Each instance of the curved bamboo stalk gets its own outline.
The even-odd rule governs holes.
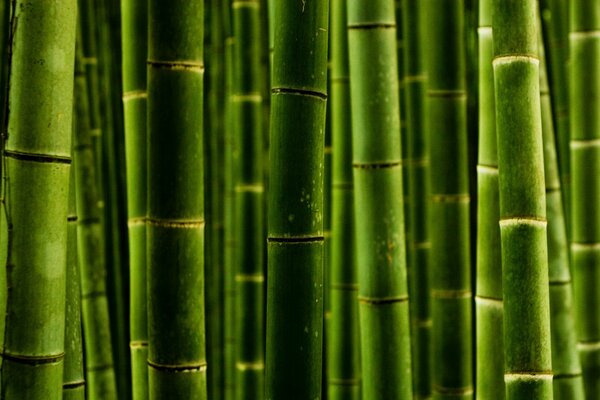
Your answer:
[[[412,396],[411,373],[409,311],[404,236],[402,189],[401,150],[395,9],[393,0],[375,1],[352,1],[348,3],[349,57],[352,84],[351,89],[356,232],[363,385],[362,389],[364,398],[385,398],[408,399]]]
[[[266,397],[274,399],[286,398],[291,394],[298,399],[322,397],[323,282],[323,150],[326,106],[328,22],[328,0],[317,0],[310,2],[276,2],[274,13],[274,47],[272,81],[270,163],[268,214],[268,273],[267,306]]]
[[[571,197],[571,257],[573,270],[577,337],[583,375],[586,398],[595,398],[600,395],[600,315],[597,311],[600,307],[600,293],[598,286],[600,270],[600,185],[597,180],[600,175],[600,115],[598,111],[600,104],[600,4],[596,2],[572,0],[570,11],[570,115]]]
[[[464,399],[473,398],[472,354],[472,304],[470,260],[469,183],[468,169],[466,76],[464,34],[464,1],[429,0],[427,11],[428,45],[427,62],[428,80],[427,99],[431,165],[429,178],[431,186],[431,207],[429,216],[431,240],[432,358],[437,361],[432,364],[432,389],[434,399],[455,396]]]
[[[492,0],[479,0],[479,131],[478,190],[477,252],[476,269],[476,333],[477,397],[492,400],[505,400],[504,384],[504,356],[503,335],[499,334],[503,328],[502,275],[500,229],[498,223],[500,215],[496,126],[493,71]]]
[[[28,2],[16,0],[12,4],[10,51],[10,84],[8,94],[8,103],[2,150],[3,166],[3,242],[6,246],[5,270],[7,289],[4,339],[2,371],[2,397],[9,399],[45,399],[58,400],[62,398],[63,370],[65,343],[65,295],[67,255],[67,225],[73,101],[73,75],[74,69],[77,7],[75,1]]]
[[[496,99],[496,123],[498,147],[501,245],[503,276],[505,374],[506,399],[548,399],[553,397],[552,380],[549,298],[546,227],[546,207],[544,181],[542,132],[539,84],[538,38],[536,24],[536,2],[532,0],[495,0],[493,23],[495,57],[493,62]]]

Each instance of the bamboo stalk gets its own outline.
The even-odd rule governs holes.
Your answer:
[[[570,3],[570,123],[571,191],[571,251],[575,300],[575,317],[580,357],[583,374],[586,398],[594,398],[600,396],[600,316],[596,311],[600,308],[600,293],[597,287],[600,274],[600,210],[598,206],[600,199],[600,186],[597,179],[600,174],[600,122],[598,110],[600,106],[600,72],[598,68],[600,61],[600,3],[575,0]]]
[[[68,232],[67,225],[71,143],[76,24],[76,5],[74,1],[54,2],[32,2],[14,1],[11,19],[10,56],[10,86],[8,92],[8,114],[3,126],[5,132],[2,149],[3,165],[3,242],[7,247],[5,265],[7,289],[2,371],[2,397],[8,399],[62,399],[65,328],[65,299]]]
[[[153,0],[149,2],[148,71],[148,227],[147,242],[149,266],[148,273],[149,395],[150,399],[179,398],[206,399],[205,319],[204,314],[204,220],[202,112],[204,63],[203,65],[204,1],[175,0],[168,3],[160,0]]]
[[[267,306],[266,397],[274,399],[287,398],[291,394],[297,399],[320,398],[322,394],[323,290],[323,151],[326,105],[328,21],[328,0],[319,0],[311,2],[282,2],[274,4],[274,47],[272,77],[270,164],[268,212],[268,273]]]
[[[506,399],[547,399],[553,397],[552,378],[546,224],[546,206],[544,182],[543,152],[539,82],[539,69],[535,1],[509,0],[495,0],[493,19],[494,49],[495,55],[493,63],[495,87],[496,123],[498,147],[501,247],[503,275],[505,374]]]
[[[393,0],[375,2],[353,1],[348,3],[348,30],[352,112],[353,156],[355,191],[355,212],[361,341],[363,396],[367,398],[388,398],[411,399],[411,376],[409,310],[406,268],[402,198],[401,140],[400,135],[398,73],[396,46],[396,25]]]
[[[7,0],[0,3],[0,121],[3,125],[5,122],[5,118],[7,90],[8,68],[9,56],[8,51],[10,27],[10,4]]]
[[[148,398],[148,371],[146,361],[148,357],[147,300],[146,290],[147,278],[146,243],[147,178],[146,171],[147,162],[146,139],[147,102],[146,79],[147,37],[147,0],[125,0],[121,2],[122,22],[122,58],[124,122],[127,171],[128,227],[129,233],[130,303],[130,348],[132,368],[131,372],[133,393],[133,400],[144,400]]]
[[[331,268],[330,293],[332,314],[328,340],[328,396],[329,400],[360,399],[360,337],[357,293],[358,287],[355,255],[354,194],[352,170],[352,132],[350,110],[350,95],[347,27],[347,0],[332,0],[330,10],[331,24],[330,28],[331,80],[331,125],[332,143],[334,147],[332,158],[332,211]]]
[[[234,51],[234,72],[232,100],[233,114],[236,121],[234,134],[239,147],[234,176],[236,241],[239,250],[236,254],[235,264],[236,306],[236,399],[259,399],[264,397],[264,297],[263,250],[264,196],[262,153],[263,130],[262,126],[263,118],[260,72],[260,0],[234,0],[232,4],[233,20],[233,30],[235,38]]]
[[[492,28],[492,0],[480,0],[479,7],[479,126],[478,199],[476,280],[476,334],[477,398],[504,400],[505,396],[504,385],[504,354],[503,335],[497,334],[503,330],[502,271],[500,229],[498,223],[500,216],[498,177],[498,166],[494,88],[494,80],[492,63],[494,56]]]
[[[428,143],[425,127],[425,97],[426,83],[423,52],[422,35],[423,31],[422,16],[424,9],[422,3],[405,0],[403,4],[404,55],[405,85],[406,133],[410,137],[407,141],[409,146],[407,166],[409,166],[408,183],[411,206],[410,210],[411,220],[410,240],[407,245],[412,256],[412,277],[409,281],[412,301],[411,310],[411,327],[413,374],[413,392],[416,398],[427,398],[431,396],[431,312],[429,264],[430,249],[428,219],[429,207],[429,187],[427,178],[429,169],[429,158]]]
[[[464,4],[462,0],[452,2],[432,0],[428,3],[427,15],[428,39],[427,67],[428,75],[427,99],[431,165],[429,177],[431,186],[431,206],[429,215],[431,248],[432,350],[433,363],[432,368],[432,390],[434,399],[453,397],[467,399],[473,397],[472,355],[472,304],[470,260],[469,181],[468,166],[466,72],[464,57]]]

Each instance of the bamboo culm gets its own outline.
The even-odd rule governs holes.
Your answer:
[[[586,399],[600,397],[600,314],[595,312],[600,306],[600,291],[598,291],[598,278],[600,274],[600,210],[598,206],[600,199],[600,185],[597,180],[600,175],[600,114],[598,110],[600,106],[600,72],[597,67],[600,62],[600,3],[576,0],[570,2],[570,71],[569,80],[571,184],[571,242],[570,246],[574,285],[575,317],[579,352],[583,374]]]
[[[76,24],[76,5],[74,0],[62,2],[12,2],[10,49],[10,83],[6,111],[10,110],[3,127],[5,133],[2,148],[2,242],[6,249],[3,258],[6,280],[6,306],[2,370],[2,397],[6,399],[62,399],[65,328],[65,299],[68,232],[67,224],[71,154],[71,143]]]
[[[299,399],[320,398],[322,394],[323,306],[323,154],[326,104],[328,23],[328,0],[317,0],[310,2],[274,2],[274,48],[272,72],[271,121],[268,216],[267,344],[266,353],[266,398],[276,399],[293,397]]]
[[[204,2],[199,0],[179,0],[168,2],[153,0],[149,2],[148,71],[148,197],[147,242],[148,269],[149,399],[182,398],[206,399],[205,317],[204,308],[204,223],[203,133],[203,77],[204,73],[203,52]]]
[[[551,352],[546,209],[541,115],[539,81],[539,70],[536,2],[532,0],[493,0],[494,71],[499,177],[501,252],[503,276],[505,379],[506,399],[548,399],[553,397]]]
[[[351,89],[353,159],[353,173],[355,189],[355,209],[356,249],[359,289],[359,303],[362,365],[362,390],[364,398],[384,398],[409,399],[412,395],[409,312],[404,233],[400,124],[395,8],[394,0],[365,1],[348,1],[348,34]]]
[[[330,261],[331,269],[330,292],[332,316],[327,338],[328,354],[328,400],[360,400],[360,347],[358,302],[357,297],[358,287],[355,255],[354,196],[352,162],[352,137],[347,30],[347,0],[331,0],[330,7],[331,27],[330,25],[331,83],[330,101],[331,107],[331,129],[333,149],[332,160],[332,188],[331,225],[332,231]]]
[[[236,315],[235,327],[236,353],[236,398],[240,400],[245,399],[259,399],[264,397],[264,295],[263,250],[264,196],[262,155],[263,151],[263,118],[260,70],[260,0],[246,1],[236,0],[232,2],[234,43],[234,72],[232,100],[233,112],[235,120],[234,133],[238,148],[238,156],[235,165],[234,194],[236,235],[235,240],[238,250],[235,255]]]
[[[470,252],[469,187],[467,134],[467,105],[464,33],[464,4],[462,0],[452,2],[436,0],[429,0],[427,11],[428,18],[427,53],[427,119],[430,150],[430,171],[431,207],[429,216],[431,249],[431,264],[432,358],[439,361],[432,365],[432,390],[434,399],[444,399],[448,392],[462,399],[473,398],[472,349],[472,308]]]
[[[504,352],[502,331],[503,327],[502,280],[501,248],[500,229],[498,223],[500,216],[496,128],[493,67],[492,0],[480,0],[479,6],[479,157],[477,169],[478,181],[477,244],[475,309],[476,313],[476,364],[478,368],[476,385],[477,397],[492,400],[505,400],[504,384]]]
[[[147,163],[146,138],[147,102],[146,79],[147,37],[147,0],[123,0],[121,4],[122,26],[122,45],[123,100],[126,159],[129,243],[130,300],[130,341],[132,392],[133,400],[144,400],[148,398],[148,369],[146,361],[148,357],[147,302],[146,288],[147,280],[146,241],[147,181],[146,169]]]

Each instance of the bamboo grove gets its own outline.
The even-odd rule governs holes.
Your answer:
[[[133,400],[162,399],[267,400],[549,399],[589,400],[600,396],[600,0],[5,0],[0,3],[0,115],[1,125],[0,202],[0,400]]]

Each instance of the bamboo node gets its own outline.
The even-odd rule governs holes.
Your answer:
[[[136,90],[132,91],[129,91],[124,93],[122,97],[123,102],[126,102],[137,99],[147,99],[147,91],[143,90]]]
[[[49,163],[64,164],[71,165],[71,157],[47,154],[33,153],[27,152],[23,152],[12,150],[4,149],[4,156],[17,160],[40,163]]]
[[[571,139],[569,145],[571,149],[582,149],[596,147],[600,147],[600,138],[594,138],[590,139]]]
[[[387,297],[381,297],[377,298],[364,296],[358,296],[359,303],[370,305],[383,305],[399,303],[408,301],[409,299],[408,295],[399,295],[401,296]]]
[[[205,225],[205,220],[180,220],[172,219],[174,220],[167,219],[147,218],[146,221],[149,225],[153,226],[166,228],[185,229],[192,229],[203,228]]]
[[[235,193],[251,192],[256,193],[263,193],[264,191],[264,186],[260,184],[249,185],[245,185],[241,184],[242,185],[236,185],[234,189]]]
[[[467,94],[465,90],[437,90],[433,89],[427,91],[427,96],[429,97],[442,98],[455,98],[459,99],[466,98]]]
[[[131,217],[133,218],[129,218],[127,224],[129,228],[145,225],[147,221],[146,217]]]
[[[67,382],[63,383],[63,390],[71,390],[79,388],[85,386],[86,382],[85,380],[76,380],[78,381]]]
[[[470,195],[466,194],[434,194],[430,196],[433,203],[470,203]]]
[[[264,369],[265,368],[264,363],[260,362],[237,362],[236,365],[236,369],[240,371],[249,371],[247,370],[255,371],[259,371]]]
[[[272,88],[271,91],[273,95],[286,94],[313,97],[322,100],[327,100],[327,94],[322,92],[316,91],[307,90],[298,88],[286,88],[280,87],[278,88]]]
[[[147,65],[159,69],[167,69],[177,71],[187,71],[200,73],[204,73],[204,63],[201,61],[179,60],[147,60]]]
[[[524,54],[515,54],[511,55],[506,55],[496,56],[493,61],[493,66],[513,63],[516,62],[524,62],[531,63],[535,65],[539,65],[539,60],[536,56]]]
[[[385,29],[393,29],[397,28],[395,23],[375,22],[365,22],[363,23],[352,23],[347,25],[348,29],[353,30],[364,30]]]
[[[477,167],[477,172],[479,173],[493,175],[498,175],[498,166],[497,166],[478,164]]]
[[[149,344],[147,340],[143,341],[130,341],[130,346],[129,344],[130,349],[140,349],[147,348]]]
[[[571,250],[574,252],[595,252],[599,250],[600,250],[600,242],[587,243],[577,242],[572,242],[570,245]]]
[[[401,167],[401,161],[393,161],[389,162],[382,162],[360,163],[353,163],[353,168],[362,169],[383,169],[390,168]]]
[[[553,376],[552,371],[526,371],[520,372],[516,371],[512,371],[504,374],[504,378],[505,382],[512,381],[529,381],[552,380]]]
[[[591,352],[600,351],[600,341],[582,341],[577,343],[577,349],[578,351],[587,352]]]
[[[235,279],[236,282],[258,283],[263,283],[264,281],[264,275],[262,274],[236,274]]]
[[[473,386],[457,387],[446,387],[434,384],[433,383],[432,388],[433,392],[438,394],[445,395],[469,395],[474,393]]]
[[[65,353],[63,352],[55,354],[43,355],[31,355],[15,354],[7,352],[3,352],[2,357],[7,360],[17,363],[31,365],[37,365],[57,363],[64,359]]]
[[[259,8],[260,6],[259,2],[255,0],[233,0],[232,4],[232,8],[239,8],[246,7],[255,8]]]
[[[591,38],[596,39],[600,38],[600,30],[585,30],[583,31],[575,31],[569,32],[569,39],[586,39]]]
[[[472,298],[472,292],[469,290],[458,290],[436,289],[431,289],[431,297],[438,299],[449,299],[468,298]]]
[[[520,217],[501,218],[499,222],[500,228],[505,227],[519,225],[528,225],[540,227],[547,227],[547,221],[545,218],[532,216],[523,216]]]
[[[263,99],[262,95],[259,93],[247,93],[245,94],[235,94],[231,95],[231,100],[234,102],[242,102],[257,103],[261,103]]]
[[[168,372],[178,373],[179,372],[183,373],[204,372],[207,370],[207,362],[201,362],[197,364],[181,365],[168,365],[156,363],[149,360],[147,361],[148,366],[154,369],[163,371]]]

